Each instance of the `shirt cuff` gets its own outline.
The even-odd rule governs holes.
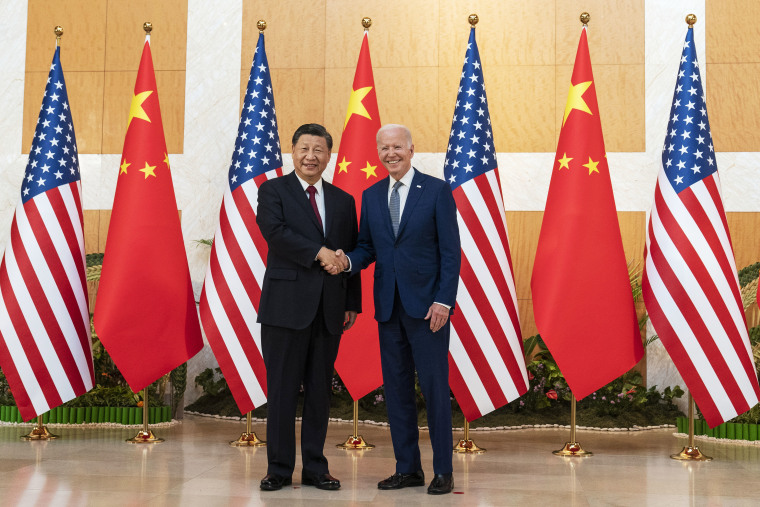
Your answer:
[[[450,310],[452,308],[450,307],[452,306],[448,305],[438,302],[434,302],[434,304],[437,304],[445,307]]]

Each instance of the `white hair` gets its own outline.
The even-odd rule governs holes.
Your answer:
[[[399,124],[384,124],[378,131],[376,135],[376,142],[379,143],[379,139],[381,134],[387,131],[391,130],[400,129],[404,131],[406,136],[409,148],[413,145],[411,132],[409,128],[403,125]]]

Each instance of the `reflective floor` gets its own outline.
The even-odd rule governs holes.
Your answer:
[[[472,505],[601,506],[760,505],[760,447],[727,445],[711,442],[697,442],[703,452],[714,457],[713,462],[685,463],[669,459],[670,454],[681,450],[686,442],[673,436],[673,428],[641,432],[578,432],[578,441],[595,456],[587,458],[560,458],[550,454],[570,437],[567,429],[471,432],[474,442],[488,450],[484,455],[454,455],[455,494],[433,497],[426,494],[426,487],[394,491],[378,491],[375,483],[394,472],[394,461],[388,428],[360,425],[360,434],[378,447],[369,451],[345,451],[335,448],[351,434],[351,424],[330,423],[326,451],[332,473],[342,481],[342,490],[329,492],[299,485],[300,468],[296,469],[293,485],[277,492],[261,492],[257,486],[266,469],[266,448],[230,448],[225,442],[236,439],[245,427],[243,423],[188,416],[181,425],[156,429],[157,436],[167,439],[164,443],[145,446],[124,443],[124,439],[134,436],[135,429],[53,429],[62,438],[47,442],[22,442],[18,437],[26,428],[0,426],[0,506],[69,505],[173,505],[209,507],[219,505],[297,505],[322,506],[370,504],[377,505]],[[423,432],[423,465],[430,481],[432,469],[427,433]],[[266,432],[263,426],[253,425],[260,437]]]

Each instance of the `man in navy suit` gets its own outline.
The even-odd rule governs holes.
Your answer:
[[[425,485],[425,480],[421,465],[415,394],[415,369],[425,399],[433,453],[434,477],[428,489],[429,494],[448,494],[453,488],[452,465],[452,427],[450,393],[448,380],[449,316],[455,305],[461,259],[460,243],[455,202],[448,182],[416,171],[411,165],[414,149],[409,128],[391,124],[381,127],[376,136],[379,158],[389,172],[389,176],[365,190],[362,197],[359,239],[356,248],[348,254],[352,275],[375,261],[374,284],[375,317],[378,322],[382,367],[389,422],[396,461],[396,472],[377,484],[383,490]]]
[[[267,437],[268,470],[260,485],[263,490],[277,490],[291,483],[295,464],[295,418],[299,389],[303,384],[304,400],[301,437],[302,484],[329,490],[340,489],[340,482],[329,473],[328,464],[323,452],[329,416],[332,374],[342,332],[351,327],[361,307],[360,277],[351,277],[347,272],[332,276],[323,271],[320,263],[336,263],[335,249],[352,249],[356,244],[358,232],[355,203],[351,195],[322,180],[321,176],[331,158],[332,138],[322,125],[307,124],[297,128],[292,140],[294,172],[265,182],[259,187],[257,223],[268,246],[267,265],[262,288],[258,320],[262,325],[261,337],[262,353],[267,372],[268,404]]]

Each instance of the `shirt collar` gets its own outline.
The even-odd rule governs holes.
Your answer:
[[[297,172],[294,171],[298,180],[302,187],[305,193],[310,184],[304,180],[300,177]],[[322,193],[323,181],[321,177],[317,182],[312,185],[316,188],[317,194],[322,195]]]
[[[396,180],[392,177],[389,177],[389,188],[392,188],[396,181],[400,181],[403,185],[409,188],[414,177],[415,170],[412,166],[407,172],[400,180]]]

